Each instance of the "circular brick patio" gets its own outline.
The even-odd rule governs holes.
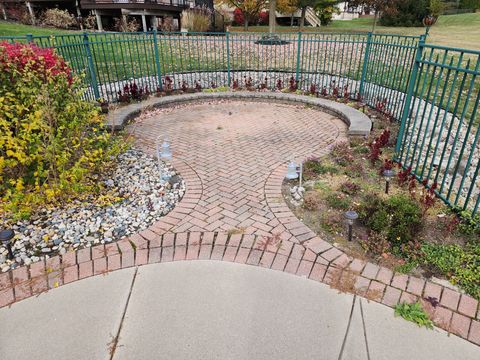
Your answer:
[[[268,206],[265,196],[265,185],[270,173],[292,158],[302,160],[309,156],[326,154],[327,146],[340,139],[345,139],[347,127],[341,120],[319,110],[302,106],[256,102],[219,100],[212,102],[184,105],[174,108],[161,109],[143,115],[127,128],[144,150],[154,152],[157,137],[167,136],[171,141],[175,163],[180,160],[189,165],[202,185],[200,197],[195,207],[178,219],[178,223],[168,230],[174,232],[197,231],[236,231],[248,234],[267,235],[278,229],[280,223]],[[191,179],[187,176],[186,180],[187,188]]]
[[[170,213],[144,231],[116,242],[68,253],[0,274],[0,307],[73,281],[119,269],[151,263],[201,259],[231,261],[288,272],[352,292],[392,307],[399,302],[421,300],[436,325],[480,346],[480,311],[477,300],[444,286],[412,276],[394,273],[390,270],[358,259],[351,258],[335,247],[321,239],[292,214],[284,202],[281,192],[281,185],[285,175],[287,160],[294,156],[297,162],[311,156],[320,156],[328,153],[329,145],[346,138],[347,126],[340,120],[319,110],[301,105],[288,105],[262,102],[216,100],[205,103],[181,105],[144,114],[127,128],[136,140],[136,145],[154,154],[156,138],[167,135],[172,143],[174,158],[173,164],[185,180],[187,188],[184,198]],[[427,300],[435,297],[440,303],[434,309]],[[138,104],[133,104],[134,112],[138,111]]]

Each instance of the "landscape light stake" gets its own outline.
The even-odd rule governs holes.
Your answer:
[[[166,162],[166,163],[171,162],[172,158],[173,158],[169,142],[168,141],[167,137],[165,137],[162,144],[161,145],[161,150],[159,155],[159,159],[161,159]],[[171,178],[168,176],[161,177],[163,180],[167,181]]]
[[[0,231],[0,242],[5,246],[6,246],[8,253],[8,257],[9,261],[14,259],[14,255],[12,250],[11,241],[14,238],[15,234],[13,230],[11,229],[8,229]]]
[[[299,188],[302,188],[303,172],[303,163],[300,163],[299,176]]]
[[[297,171],[297,167],[296,163],[292,160],[288,162],[287,170],[286,179],[290,180],[297,179],[299,176]]]
[[[389,169],[385,170],[384,169],[383,175],[386,182],[385,190],[385,194],[389,194],[389,191],[390,183],[392,179],[395,174],[393,170]]]
[[[430,28],[436,23],[437,19],[435,16],[431,15],[427,15],[423,18],[422,22],[426,29],[425,34],[426,38],[429,34]]]
[[[347,220],[348,228],[348,241],[350,242],[352,241],[353,233],[353,226],[354,222],[358,217],[358,215],[356,211],[350,210],[351,211],[346,211],[344,214],[345,219]]]

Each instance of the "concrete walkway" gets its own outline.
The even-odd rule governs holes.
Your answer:
[[[0,359],[5,360],[36,360],[157,359],[424,359],[480,359],[480,348],[455,336],[449,336],[440,329],[426,330],[393,315],[393,309],[351,295],[340,294],[323,284],[288,274],[258,267],[213,261],[184,261],[134,267],[83,280],[14,304],[9,308],[0,309]]]

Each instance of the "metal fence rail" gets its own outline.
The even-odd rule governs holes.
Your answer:
[[[479,104],[480,82],[480,52],[424,44],[426,37],[374,34],[310,33],[277,33],[281,45],[261,44],[261,33],[166,33],[149,32],[145,33],[95,33],[73,34],[50,37],[45,36],[3,37],[0,41],[30,42],[42,47],[54,47],[69,63],[75,72],[82,75],[87,89],[86,96],[91,100],[102,98],[112,102],[117,101],[125,86],[134,83],[141,88],[148,91],[220,87],[247,87],[265,89],[282,89],[292,86],[305,91],[314,90],[321,94],[358,99],[402,122],[396,149],[396,160],[422,181],[426,180],[430,186],[437,184],[436,192],[447,204],[478,213],[480,199],[479,166],[479,133],[476,115]]]
[[[411,168],[416,177],[434,187],[438,196],[451,206],[477,213],[480,205],[480,182],[478,177],[480,168],[480,146],[479,142],[480,132],[477,115],[480,101],[480,52],[429,45],[420,41],[403,115],[400,132],[397,143],[397,158],[404,168]]]
[[[146,33],[92,33],[64,35],[51,37],[41,36],[9,37],[2,40],[31,42],[43,47],[54,47],[70,64],[76,73],[84,75],[90,99],[103,98],[111,102],[118,101],[118,93],[125,85],[133,82],[152,93],[170,81],[173,88],[189,87],[252,86],[272,89],[289,87],[292,80],[299,89],[310,90],[313,84],[318,92],[352,98],[360,97],[368,104],[400,118],[403,101],[402,93],[406,91],[410,74],[419,37],[400,36],[396,35],[301,33],[278,33],[281,45],[267,45],[259,43],[261,35],[254,33],[194,33],[187,34],[150,32]]]

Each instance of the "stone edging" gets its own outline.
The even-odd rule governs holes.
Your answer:
[[[105,275],[114,270],[154,263],[187,260],[219,260],[263,267],[298,275],[341,289],[341,281],[351,278],[352,291],[371,300],[393,307],[400,301],[413,301],[431,296],[442,296],[441,305],[431,311],[436,325],[480,346],[480,321],[462,315],[465,309],[472,309],[469,305],[470,298],[432,283],[404,275],[395,275],[390,270],[368,263],[348,257],[339,250],[317,237],[303,243],[308,247],[289,241],[278,242],[272,237],[214,232],[171,233],[160,235],[148,229],[140,233],[116,242],[70,252],[35,263],[28,267],[24,266],[9,272],[0,274],[0,307],[7,306],[16,301],[45,292],[56,287],[95,275]]]
[[[391,307],[403,302],[413,303],[420,300],[436,326],[470,341],[480,346],[480,309],[479,302],[470,296],[436,283],[413,276],[394,272],[387,268],[359,259],[355,259],[347,255],[341,250],[319,237],[295,216],[285,203],[281,190],[285,172],[285,166],[280,166],[271,173],[265,184],[265,192],[267,203],[275,217],[280,220],[306,250],[317,255],[315,262],[323,265],[322,269],[324,273],[322,282],[331,285],[337,271],[344,273],[354,273],[349,281],[353,281],[354,292],[359,295]],[[439,302],[435,308],[428,300],[433,298]]]
[[[186,183],[185,195],[172,211],[145,230],[113,243],[72,251],[0,274],[0,308],[68,283],[94,275],[105,274],[113,270],[152,263],[183,260],[207,259],[228,261],[265,267],[298,275],[336,287],[344,279],[348,280],[352,292],[391,307],[402,301],[422,301],[437,326],[480,346],[480,311],[478,301],[469,296],[441,285],[412,276],[394,273],[389,269],[348,256],[339,249],[318,237],[292,213],[285,203],[281,191],[286,165],[281,165],[271,172],[264,185],[265,199],[276,220],[276,226],[269,235],[230,234],[222,232],[183,232],[179,228],[175,234],[171,232],[182,219],[193,210],[201,198],[203,190],[202,181],[193,168],[183,161],[175,159],[173,165],[181,174]],[[125,106],[124,119],[128,120],[148,106],[157,106],[145,103]],[[164,97],[165,104],[176,102],[178,98],[190,100],[187,95]],[[430,297],[438,299],[439,305],[435,308],[426,300]],[[311,100],[324,100],[287,94],[282,94],[292,99],[305,98]],[[244,98],[252,98],[251,94],[268,95],[263,93],[248,93],[244,96],[234,93]],[[226,93],[218,93],[217,98],[221,98]],[[151,100],[154,105],[159,98]],[[211,93],[208,98],[215,98]]]
[[[161,97],[154,97],[142,102],[130,104],[112,111],[107,116],[105,126],[109,129],[118,130],[122,130],[130,120],[139,115],[142,111],[171,104],[201,100],[224,99],[236,99],[271,100],[306,104],[317,107],[324,111],[341,118],[349,127],[348,134],[364,136],[369,134],[372,126],[370,118],[361,112],[351,107],[341,103],[321,98],[288,93],[274,92],[251,92],[245,91],[235,92],[229,91],[227,92],[202,92]]]

